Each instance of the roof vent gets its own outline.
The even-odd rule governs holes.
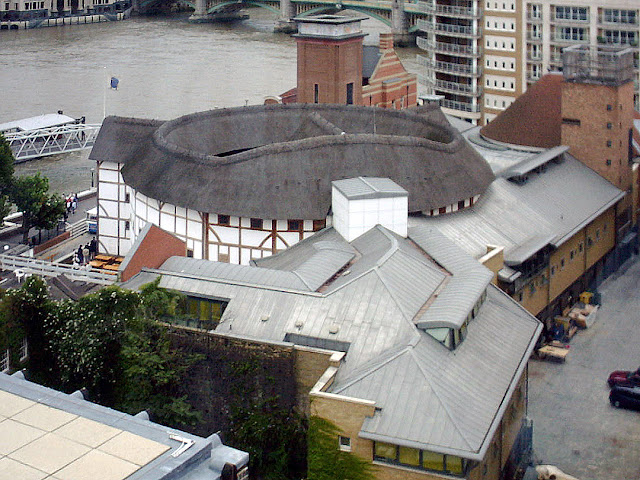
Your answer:
[[[301,320],[297,320],[295,323],[295,327],[298,329],[300,329],[304,326],[304,322]]]
[[[268,315],[263,315],[261,318],[261,322],[267,322],[270,318],[270,316]]]
[[[343,272],[342,275],[342,276],[346,276],[350,274],[352,272],[349,270],[347,270]]]
[[[329,333],[332,334],[337,334],[339,330],[339,325],[335,323],[333,323],[329,328]]]

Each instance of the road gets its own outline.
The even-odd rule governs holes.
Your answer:
[[[571,341],[571,351],[564,365],[531,359],[529,369],[529,416],[534,420],[534,452],[538,463],[553,464],[582,480],[640,480],[640,412],[616,409],[609,405],[606,379],[611,371],[621,369],[627,370],[639,368],[640,360],[640,263],[637,257],[633,257],[615,274],[607,279],[599,289],[602,294],[602,303],[596,323],[590,328],[579,332]]]

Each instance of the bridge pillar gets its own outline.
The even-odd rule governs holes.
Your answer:
[[[293,19],[296,15],[297,11],[296,6],[291,0],[280,0],[280,17],[274,29],[277,32],[294,33],[297,31],[297,27]]]
[[[194,22],[199,22],[208,21],[207,8],[207,0],[195,0],[195,9],[193,14],[189,17],[189,21]]]
[[[404,0],[392,0],[391,28],[394,39],[394,44],[401,45],[408,45],[414,41],[412,37],[409,33],[407,15],[404,10]]]

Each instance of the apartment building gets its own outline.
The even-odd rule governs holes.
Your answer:
[[[477,124],[486,124],[507,108],[512,102],[545,73],[562,70],[562,49],[579,44],[603,47],[631,47],[635,49],[635,108],[640,109],[638,85],[638,43],[640,36],[640,4],[635,0],[590,1],[580,0],[420,0],[421,7],[430,17],[417,23],[422,33],[417,40],[418,46],[425,51],[417,60],[426,68],[419,78],[429,93],[439,100],[444,112]]]
[[[640,38],[640,3],[636,0],[609,0],[605,1],[571,0],[552,1],[547,0],[525,1],[523,8],[523,20],[525,27],[521,34],[526,40],[524,61],[520,81],[524,87],[536,81],[546,72],[560,70],[562,66],[562,50],[567,47],[578,44],[602,47],[631,47],[635,49],[634,59],[635,71],[635,88],[634,103],[637,110],[640,106],[638,95],[638,42]]]

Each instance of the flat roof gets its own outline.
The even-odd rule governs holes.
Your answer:
[[[86,401],[79,392],[69,395],[25,380],[21,373],[10,376],[0,372],[0,478],[27,480],[57,479],[62,480],[161,480],[169,475],[178,480],[189,474],[193,479],[218,478],[211,469],[206,476],[198,475],[203,466],[206,470],[212,454],[212,438],[206,439],[154,423],[138,416],[133,416]],[[248,458],[248,454],[232,449],[234,454],[243,453]],[[215,448],[222,446],[221,442],[216,442]]]
[[[71,122],[75,122],[75,119],[63,114],[43,114],[43,115],[22,119],[0,124],[0,132],[11,130],[25,131],[34,130],[67,124]]]

